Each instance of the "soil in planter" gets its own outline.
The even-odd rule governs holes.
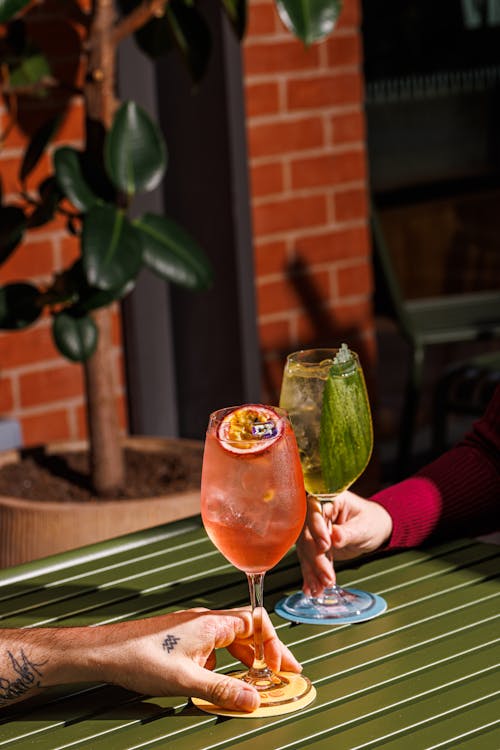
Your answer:
[[[99,498],[94,495],[89,484],[89,461],[87,452],[72,452],[49,455],[39,449],[26,449],[18,462],[5,465],[0,469],[0,495],[36,500],[98,502]],[[182,491],[199,489],[201,476],[201,451],[195,447],[185,446],[181,452],[170,455],[165,453],[140,451],[130,448],[125,448],[126,476],[126,488],[119,498],[143,498],[169,494]]]

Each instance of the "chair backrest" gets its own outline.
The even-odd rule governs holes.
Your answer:
[[[375,263],[380,270],[380,274],[383,287],[382,293],[389,298],[384,300],[384,306],[387,311],[387,301],[392,316],[397,323],[403,335],[412,340],[414,332],[411,320],[406,311],[405,304],[400,285],[395,271],[377,210],[372,201],[370,217]]]
[[[457,341],[462,331],[468,326],[477,329],[477,338],[497,337],[500,318],[500,287],[497,279],[492,278],[492,289],[488,291],[461,292],[457,294],[441,293],[432,293],[418,298],[406,299],[404,291],[396,270],[377,207],[372,199],[371,210],[371,224],[376,282],[375,298],[376,302],[376,310],[382,308],[382,314],[389,314],[396,322],[402,335],[414,345],[420,338],[423,330],[430,331],[434,326],[438,329],[448,329],[449,335],[442,337],[454,340],[453,331],[456,330]],[[414,264],[429,262],[416,257],[410,257],[409,262]],[[415,266],[416,275],[422,269]],[[382,304],[377,303],[382,299]]]

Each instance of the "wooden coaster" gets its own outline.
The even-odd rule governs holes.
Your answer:
[[[279,703],[295,693],[302,693],[307,687],[309,681],[305,678],[298,674],[289,672],[280,672],[279,674],[287,679],[289,684],[278,690],[261,693],[261,699],[264,703],[269,697],[271,693],[276,700],[276,704],[262,705],[252,712],[236,711],[222,708],[200,698],[192,698],[192,703],[205,712],[218,715],[245,718],[256,718],[271,717],[296,712],[308,706],[316,698],[316,691],[313,685],[309,683],[309,691],[301,697],[286,703]]]

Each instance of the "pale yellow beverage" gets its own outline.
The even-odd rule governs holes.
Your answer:
[[[307,494],[321,501],[323,509],[327,508],[327,502],[352,485],[366,468],[372,452],[373,436],[370,407],[363,373],[357,354],[344,344],[338,349],[316,349],[299,351],[288,355],[281,390],[280,406],[287,410],[296,436]],[[289,595],[277,605],[276,612],[286,619],[306,623],[348,623],[370,619],[384,611],[387,605],[381,597],[355,588],[342,588],[336,583],[325,588],[320,595],[311,596],[301,591]],[[325,553],[332,564],[332,547]],[[324,509],[326,524],[332,523]]]
[[[318,349],[296,352],[288,356],[284,372],[279,406],[287,410],[295,433],[307,492],[321,500],[335,495],[352,485],[365,469],[371,455],[373,440],[371,415],[364,377],[357,355],[344,345],[341,349]]]

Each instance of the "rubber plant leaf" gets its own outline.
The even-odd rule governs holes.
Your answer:
[[[92,207],[84,218],[82,234],[82,257],[84,273],[88,284],[101,290],[113,290],[124,286],[136,276],[142,265],[142,246],[139,233],[135,227],[131,225],[123,212],[110,204]]]
[[[59,187],[55,176],[51,176],[42,182],[39,187],[39,194],[40,198],[35,209],[28,219],[28,228],[33,228],[41,226],[51,221],[54,217],[56,209],[63,195]]]
[[[165,17],[153,19],[142,27],[136,31],[134,35],[139,48],[153,60],[156,60],[167,55],[169,51],[173,48],[173,44],[168,23]]]
[[[305,45],[309,45],[326,37],[331,33],[336,24],[342,8],[342,0],[276,0],[276,4],[279,15],[286,28],[303,41]]]
[[[0,0],[0,23],[5,23],[11,20],[19,11],[28,6],[31,0]]]
[[[0,288],[0,329],[17,330],[22,329],[32,324],[39,316],[41,312],[41,305],[39,304],[40,294],[39,290],[31,284],[23,283],[11,283]]]
[[[180,0],[172,0],[166,7],[165,17],[168,21],[171,33],[175,43],[180,52],[194,82],[199,82],[206,71],[211,52],[212,40],[210,29],[197,8]]]
[[[43,81],[46,78],[51,75],[51,70],[47,58],[42,54],[37,52],[24,58],[20,65],[10,71],[9,80],[9,84],[12,89],[20,87],[32,86]],[[41,91],[37,93],[45,93]]]
[[[107,173],[116,188],[130,196],[138,192],[152,190],[159,184],[165,172],[167,159],[166,148],[160,130],[147,113],[134,102],[128,101],[123,103],[117,111],[105,141],[105,162]]]
[[[46,148],[58,130],[61,120],[61,116],[57,116],[46,121],[33,135],[26,150],[20,167],[19,176],[21,182],[24,181],[37,165]]]
[[[245,34],[247,18],[247,0],[221,0],[222,4],[234,30],[239,40],[242,40]]]
[[[103,290],[97,289],[89,285],[86,280],[81,259],[78,259],[67,273],[70,278],[70,285],[75,291],[78,301],[74,304],[72,308],[78,316],[99,308],[107,306],[113,302],[123,298],[135,287],[135,279],[129,280],[125,285],[115,289]]]
[[[18,207],[12,206],[4,206],[0,208],[0,263],[5,262],[22,239],[27,225],[26,218],[23,210]]]
[[[82,316],[73,315],[66,310],[54,316],[53,320],[52,331],[54,341],[58,349],[62,355],[74,362],[82,362],[88,359],[94,352],[96,348],[98,339],[98,331],[95,323],[91,317],[86,315]]]
[[[96,289],[89,286],[81,292],[80,300],[76,306],[77,312],[89,312],[96,309],[107,306],[114,302],[122,299],[132,291],[135,285],[135,279],[131,279],[123,286],[115,289],[103,290]]]
[[[101,201],[91,189],[83,176],[81,165],[81,157],[80,152],[70,147],[65,146],[57,149],[54,154],[53,158],[55,175],[59,186],[62,192],[79,211],[86,212],[92,207],[99,204]]]
[[[183,229],[172,220],[166,217],[152,214],[146,214],[133,223],[139,231],[143,250],[143,261],[146,266],[157,275],[170,282],[192,289],[206,289],[212,284],[212,270],[209,262],[203,251],[195,240]]]

